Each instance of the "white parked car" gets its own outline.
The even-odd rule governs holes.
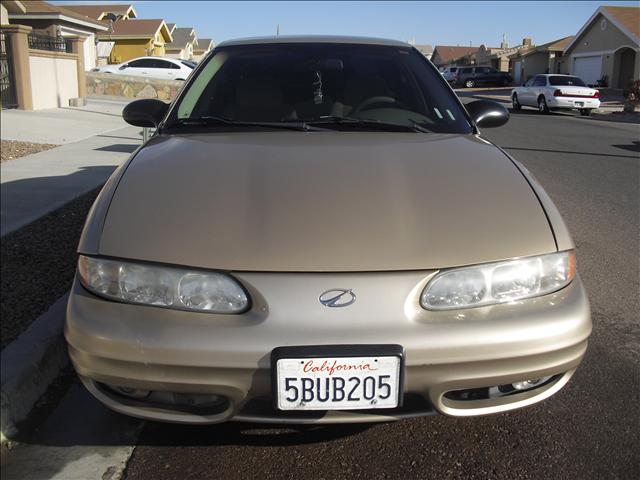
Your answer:
[[[141,57],[133,59],[121,64],[108,65],[103,67],[94,68],[92,71],[96,72],[125,75],[167,80],[186,80],[197,64],[190,61],[170,58],[150,57]]]
[[[590,88],[578,77],[569,75],[551,74],[541,74],[530,78],[523,86],[514,88],[511,95],[513,110],[519,110],[523,106],[529,106],[536,107],[542,113],[547,113],[552,110],[569,109],[578,109],[582,115],[589,116],[592,110],[600,107],[600,92],[596,89]]]

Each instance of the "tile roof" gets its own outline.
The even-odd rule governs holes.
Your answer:
[[[640,37],[640,7],[626,7],[604,6],[603,9],[612,17],[623,26],[637,38]]]
[[[122,36],[141,37],[148,38],[154,35],[160,28],[164,22],[162,19],[132,19],[130,20],[121,20],[113,23],[113,31],[109,34],[112,36]],[[101,35],[106,37],[106,33]]]
[[[194,32],[192,27],[187,27],[185,28],[177,28],[172,32],[173,41],[165,46],[165,49],[172,50],[180,50],[186,47],[188,43],[192,42],[196,43],[198,42],[194,42],[195,38]]]
[[[90,18],[73,10],[66,7],[54,5],[48,3],[44,1],[25,1],[21,3],[25,6],[25,13],[20,15],[55,14],[63,15],[79,21],[88,22],[95,25],[101,29],[105,25],[93,18]],[[10,14],[8,15],[11,17],[14,15]]]
[[[436,45],[433,52],[434,56],[437,54],[442,62],[447,63],[477,52],[479,49],[479,47],[470,47],[452,46],[448,46]]]
[[[213,40],[208,38],[201,38],[199,39],[198,40],[198,47],[194,48],[194,51],[201,51],[203,52],[208,49],[213,47]]]
[[[72,5],[67,5],[66,8],[78,13],[96,20],[100,20],[103,13],[111,13],[123,15],[127,13],[132,6],[131,4],[107,4],[93,5],[76,4]]]

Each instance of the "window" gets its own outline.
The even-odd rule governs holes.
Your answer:
[[[457,71],[457,67],[452,67],[451,69],[450,67],[450,72],[453,73],[455,73]]]
[[[347,117],[411,126],[417,124],[435,132],[452,133],[469,133],[471,127],[457,99],[439,74],[420,53],[409,48],[387,46],[310,43],[297,44],[238,45],[220,48],[215,55],[208,58],[187,90],[179,99],[169,118],[169,125],[177,118],[196,118],[204,116],[215,116],[238,122],[265,122],[320,121],[324,118]]]
[[[130,68],[154,68],[155,64],[155,60],[153,59],[140,59],[129,62],[127,66]]]
[[[476,69],[476,73],[486,74],[490,72],[490,69],[486,67],[479,67],[477,68]]]
[[[534,78],[533,86],[546,86],[546,78],[543,76],[542,76],[539,75]]]
[[[186,66],[192,69],[194,69],[197,65],[197,63],[191,61],[185,60],[181,60],[181,63]]]
[[[473,72],[473,68],[460,68],[460,72],[458,73],[465,74],[471,74]]]
[[[529,78],[524,85],[524,86],[528,87],[533,86],[534,80],[535,82],[536,77],[531,77],[533,78]]]
[[[563,76],[557,75],[559,76],[550,76],[549,81],[550,85],[555,86],[586,86],[584,82],[580,78],[573,76]]]
[[[171,69],[177,69],[181,68],[177,65],[171,62],[164,60],[163,60],[158,59],[154,60],[154,67],[152,68]]]

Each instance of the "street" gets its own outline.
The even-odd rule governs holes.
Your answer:
[[[70,380],[41,428],[23,441],[3,469],[3,478],[36,478],[25,472],[25,459],[39,457],[46,469],[46,449],[56,449],[54,472],[62,472],[66,463],[103,456],[95,462],[124,461],[131,454],[124,473],[126,480],[150,479],[257,478],[264,479],[411,478],[587,478],[636,479],[640,468],[640,329],[639,325],[640,297],[638,254],[640,247],[640,132],[638,125],[612,122],[566,114],[542,115],[527,109],[514,113],[505,127],[484,130],[482,134],[522,162],[546,189],[567,222],[577,247],[579,272],[590,296],[594,328],[586,358],[569,384],[555,396],[535,406],[505,414],[476,418],[427,417],[384,424],[304,427],[284,427],[233,423],[196,427],[134,421],[108,411],[80,387],[77,381]]]

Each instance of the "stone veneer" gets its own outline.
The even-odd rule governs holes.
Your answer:
[[[150,79],[131,76],[92,72],[86,72],[86,89],[88,95],[104,95],[131,98],[157,98],[164,101],[172,101],[176,97],[185,81]]]

